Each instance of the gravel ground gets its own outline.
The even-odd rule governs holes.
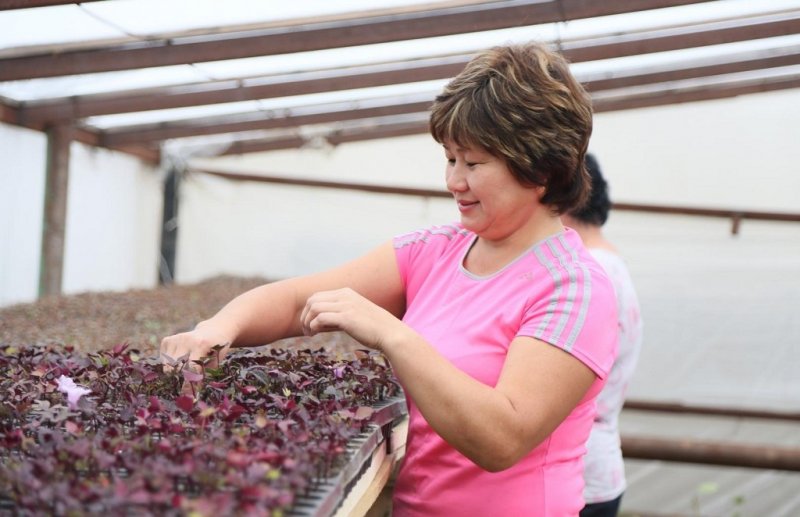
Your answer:
[[[211,316],[236,295],[266,282],[264,278],[244,278],[223,276],[192,285],[175,285],[146,290],[131,290],[123,292],[97,292],[43,298],[33,303],[0,308],[0,346],[7,345],[56,344],[73,346],[79,351],[92,352],[124,342],[144,353],[156,353],[161,339],[168,335],[193,328],[196,323]],[[343,333],[331,333],[309,338],[294,338],[277,342],[273,346],[300,346],[312,348],[323,348],[348,354],[360,346]]]

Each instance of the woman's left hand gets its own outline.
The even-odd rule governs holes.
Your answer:
[[[382,351],[390,340],[402,340],[402,334],[411,330],[391,313],[349,288],[317,292],[309,297],[303,310],[300,318],[304,334],[310,336],[322,332],[343,331],[365,346]]]

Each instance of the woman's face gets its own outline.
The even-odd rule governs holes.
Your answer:
[[[465,148],[447,140],[444,144],[445,155],[447,159],[446,174],[447,189],[453,194],[461,215],[461,222],[465,228],[488,240],[497,240],[507,238],[531,222],[533,214],[538,209],[542,188],[522,186],[512,174],[504,160],[480,148]]]

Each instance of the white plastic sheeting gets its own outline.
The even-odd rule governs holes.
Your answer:
[[[66,294],[95,290],[124,290],[132,288],[148,288],[156,285],[162,208],[162,191],[160,173],[128,155],[73,143],[71,149],[64,255],[63,289]],[[46,140],[45,134],[0,123],[0,153],[4,158],[0,171],[0,306],[34,301],[38,295],[43,213],[45,190]]]

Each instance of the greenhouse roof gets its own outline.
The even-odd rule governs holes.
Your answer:
[[[41,130],[56,126],[75,127],[75,138],[86,143],[124,150],[156,161],[165,141],[186,139],[202,146],[207,138],[232,144],[220,152],[227,153],[298,147],[320,138],[335,142],[426,132],[426,108],[445,82],[458,72],[476,51],[497,44],[535,39],[551,43],[568,57],[576,75],[593,95],[596,112],[610,111],[725,97],[800,86],[800,0],[649,0],[601,2],[574,0],[512,0],[485,2],[470,0],[386,0],[377,8],[368,0],[283,2],[192,0],[111,0],[87,2],[0,0],[0,121]]]

